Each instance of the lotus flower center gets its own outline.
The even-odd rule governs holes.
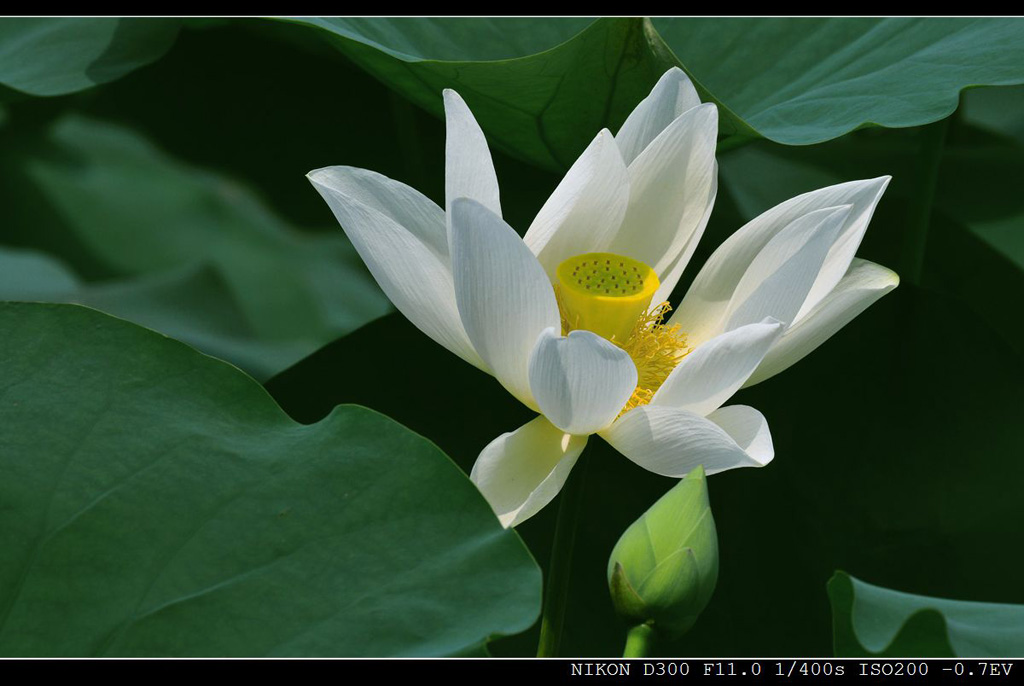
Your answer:
[[[581,329],[593,332],[609,340],[625,350],[632,358],[638,370],[638,384],[633,396],[623,409],[623,413],[639,405],[647,404],[671,372],[689,351],[685,336],[678,325],[666,326],[663,320],[672,307],[666,301],[652,308],[651,302],[660,282],[654,270],[643,262],[611,253],[587,253],[567,259],[557,267],[555,290],[562,321],[562,334]]]
[[[660,283],[653,269],[640,261],[610,253],[588,253],[570,258],[561,263],[557,269],[559,293],[565,312],[571,315],[570,328],[591,331],[621,345],[628,339],[640,315],[647,310]]]

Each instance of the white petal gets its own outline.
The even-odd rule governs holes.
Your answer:
[[[471,111],[458,93],[450,89],[445,89],[443,94],[445,110],[446,132],[446,155],[445,178],[446,211],[449,215],[449,244],[450,240],[450,214],[453,201],[461,197],[472,198],[501,218],[498,183],[486,139]]]
[[[703,230],[702,222],[708,215],[708,208],[714,198],[713,191],[717,166],[714,158],[717,135],[717,108],[710,103],[693,108],[678,117],[629,165],[630,189],[629,206],[621,227],[611,246],[611,252],[628,256],[650,265],[659,276],[666,273],[694,234]]]
[[[537,215],[523,239],[538,258],[554,283],[556,267],[567,258],[589,252],[601,252],[607,250],[624,217],[629,197],[629,182],[626,167],[610,133],[606,129],[601,131],[577,160]]]
[[[783,332],[783,323],[771,319],[767,319],[760,323],[750,324],[722,334],[703,343],[687,355],[671,373],[651,400],[651,405],[665,405],[687,410],[702,416],[707,416],[719,407],[738,390],[758,366],[771,346]]]
[[[548,327],[560,327],[560,318],[552,287],[542,267],[514,230],[499,217],[475,200],[460,198],[453,201],[450,216],[452,231],[451,254],[457,307],[465,330],[475,349],[504,387],[530,408],[536,408],[530,389],[528,368],[530,355],[540,333]]]
[[[786,369],[820,345],[869,306],[898,285],[899,279],[898,275],[886,268],[868,261],[855,258],[845,276],[824,299],[794,326],[789,328],[768,353],[758,368],[744,385],[749,386],[764,380]]]
[[[609,341],[591,332],[583,330],[571,331],[567,337],[562,337],[552,328],[541,333],[531,356],[529,369],[531,388],[541,412],[558,428],[571,434],[586,435],[604,428],[612,422],[628,401],[637,385],[637,370],[630,356],[623,350]]]
[[[780,231],[773,233],[766,242],[734,242],[735,234],[718,248],[705,265],[668,323],[681,325],[691,345],[696,346],[724,331],[771,316],[787,324],[791,323],[817,276],[822,263],[849,210],[847,207],[821,209],[798,217]],[[736,259],[717,259],[720,253],[728,253]],[[720,268],[708,270],[712,264],[719,264]]]
[[[664,273],[660,274],[660,285],[652,299],[652,307],[656,307],[662,303],[671,299],[672,294],[700,241],[709,220],[717,196],[718,184],[718,165],[716,161],[714,168],[712,189],[705,214],[677,257]]]
[[[418,328],[431,338],[468,362],[486,371],[487,366],[474,349],[462,325],[456,303],[453,280],[444,233],[443,219],[439,208],[411,188],[375,173],[346,167],[330,167],[310,172],[307,177],[331,208],[346,234],[382,290],[396,307]]]
[[[689,78],[681,69],[674,67],[664,73],[647,97],[639,103],[623,124],[615,138],[618,145],[627,164],[633,160],[673,121],[681,114],[700,104],[700,99]]]
[[[822,268],[797,317],[798,321],[804,316],[830,292],[846,273],[862,240],[877,204],[891,179],[890,175],[874,179],[857,181],[816,192],[812,200],[820,207],[828,206],[820,203],[829,202],[833,205],[852,205],[851,212],[828,254]],[[837,199],[832,202],[831,196]]]
[[[834,285],[845,271],[862,237],[876,205],[890,178],[886,177],[838,184],[794,197],[765,212],[749,222],[726,240],[712,255],[695,278],[685,298],[672,317],[672,323],[717,320],[750,264],[772,238],[803,214],[830,207],[852,205],[851,210],[796,318],[801,318],[830,288],[826,288],[830,283]]]
[[[774,448],[767,421],[759,411],[749,406],[735,405],[718,409],[708,415],[708,419],[714,422],[720,427],[751,457],[757,462],[762,465],[766,464],[774,458]]]
[[[850,205],[837,208],[827,208],[803,215],[769,241],[752,262],[737,286],[725,318],[725,331],[771,316],[788,324],[795,320],[796,315],[821,269],[824,261],[850,210]]]
[[[506,528],[515,526],[532,516],[553,499],[562,487],[587,442],[587,436],[575,436],[562,432],[541,415],[515,431],[503,434],[486,446],[473,466],[471,477]]]
[[[662,475],[680,478],[698,465],[703,465],[708,475],[734,468],[750,466],[758,467],[766,464],[761,453],[749,454],[717,424],[704,417],[688,411],[672,407],[648,405],[631,410],[621,417],[610,427],[599,434],[627,458],[648,470]]]
[[[418,191],[405,184],[373,171],[347,166],[333,166],[312,171],[307,176],[316,187],[361,203],[367,207],[383,214],[405,228],[441,257],[448,261],[448,251],[445,213],[438,205]]]

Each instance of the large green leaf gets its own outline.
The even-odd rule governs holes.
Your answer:
[[[134,289],[113,286],[87,296],[65,293],[58,297],[52,285],[44,286],[50,293],[5,289],[3,297],[84,302],[133,319],[189,341],[264,378],[387,311],[389,305],[340,231],[324,236],[301,233],[273,213],[248,188],[221,175],[189,166],[169,157],[130,129],[71,115],[58,121],[45,140],[27,143],[3,162],[11,174],[6,193],[8,239],[52,251],[77,272],[93,280],[143,276],[142,288],[154,298],[153,287],[160,291],[158,308],[175,319],[168,326],[166,317],[148,315]],[[52,270],[41,271],[40,282]]]
[[[164,18],[40,17],[8,17],[0,19],[0,83],[29,95],[48,96],[68,94],[120,78],[126,74],[159,58],[171,47],[178,32],[181,20]]]
[[[690,73],[694,74],[716,98],[727,105],[762,136],[786,144],[801,145],[830,140],[862,126],[911,127],[943,119],[956,109],[961,89],[977,85],[1024,84],[1024,19],[980,18],[761,18],[657,18],[652,21],[658,33]]]
[[[878,656],[895,657],[906,656],[939,657],[1004,657],[1024,654],[1024,605],[971,602],[914,595],[872,585],[838,570],[828,584],[828,594],[832,605],[835,654],[842,657]]]
[[[540,596],[539,571],[514,532],[504,530],[472,484],[434,445],[380,414],[355,406],[337,407],[323,420],[307,427],[291,421],[253,380],[226,364],[204,356],[178,342],[89,309],[68,305],[0,304],[0,418],[5,428],[0,440],[0,655],[444,655],[472,650],[490,635],[521,631],[536,619]]]
[[[719,104],[721,135],[740,139],[760,136],[793,146],[829,140],[864,126],[911,127],[942,119],[955,110],[961,90],[975,85],[1024,84],[1024,19],[948,18],[709,18],[601,19],[588,25],[585,19],[357,19],[295,19],[330,36],[352,60],[431,112],[441,114],[441,89],[451,87],[462,93],[495,146],[547,168],[567,168],[601,127],[616,129],[666,68],[679,65],[691,75],[703,99]]]
[[[646,48],[646,23],[638,19],[506,19],[498,18],[421,20],[392,18],[356,19],[294,19],[323,32],[351,59],[419,105],[441,117],[443,88],[455,88],[465,99],[495,147],[549,169],[566,169],[603,126],[618,128],[668,65]]]

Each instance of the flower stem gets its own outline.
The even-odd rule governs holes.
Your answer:
[[[647,657],[650,653],[650,642],[653,634],[653,630],[649,624],[640,624],[633,627],[628,631],[623,657]]]
[[[928,233],[931,222],[932,209],[938,182],[940,166],[949,125],[949,117],[920,129],[920,144],[921,148],[918,160],[917,188],[911,200],[906,233],[904,241],[900,277],[915,285],[920,285],[923,271]]]
[[[565,613],[571,573],[571,563],[582,499],[583,485],[588,461],[584,459],[574,469],[561,493],[543,603],[540,636],[537,653],[537,657],[553,657],[558,655],[564,623]]]

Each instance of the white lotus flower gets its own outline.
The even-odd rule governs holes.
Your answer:
[[[591,435],[597,433],[636,464],[660,474],[679,478],[701,463],[709,474],[740,466],[764,466],[774,455],[765,417],[752,407],[722,405],[739,387],[767,378],[796,362],[898,283],[894,272],[853,257],[889,177],[837,185],[793,198],[753,220],[723,243],[701,270],[678,310],[666,324],[667,302],[705,228],[716,194],[717,108],[701,102],[682,70],[668,71],[615,135],[603,129],[570,169],[522,238],[502,220],[497,181],[484,135],[463,100],[454,91],[444,91],[447,133],[445,211],[410,187],[367,170],[331,166],[309,174],[384,292],[410,321],[438,343],[489,374],[540,416],[517,429],[498,437],[483,449],[470,475],[506,527],[531,517],[557,494]]]

